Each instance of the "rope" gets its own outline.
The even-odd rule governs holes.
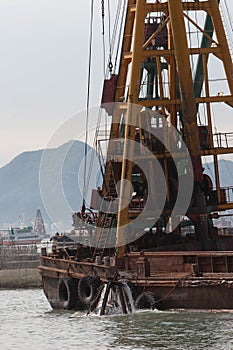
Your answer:
[[[231,16],[231,14],[226,0],[224,0],[224,2],[228,18],[230,27],[232,32],[233,32],[233,26]]]
[[[114,66],[114,71],[115,73],[118,59],[118,55],[120,51],[119,49],[120,47],[120,43],[122,35],[123,29],[123,22],[125,17],[125,13],[127,8],[126,3],[127,0],[124,0],[122,13],[120,25],[120,31],[118,37],[116,52],[116,54]]]
[[[89,114],[90,94],[91,73],[92,52],[92,47],[93,29],[93,25],[94,5],[94,0],[92,0],[91,3],[91,8],[90,27],[89,48],[89,52],[88,73],[88,85],[87,90],[86,115],[85,137],[84,162],[84,178],[83,193],[83,197],[82,212],[86,211],[85,210],[85,196],[87,188],[86,187],[86,182],[87,162],[87,148],[88,134]]]
[[[111,20],[110,1],[108,0],[108,10],[105,8],[105,4],[104,0],[101,0],[102,31],[103,37],[104,55],[105,59],[106,41],[105,43],[106,29],[104,19],[106,16],[106,11],[108,11],[108,29],[109,33],[108,33],[110,45],[110,50],[109,57],[105,73],[105,77],[107,77],[109,72],[113,69],[112,58],[113,52],[115,52],[115,48],[116,36],[118,33],[118,42],[116,55],[119,53],[118,50],[121,41],[119,37],[121,32],[123,31],[123,21],[127,7],[127,0],[118,0],[118,4],[115,19],[112,36],[111,39]],[[105,118],[105,130],[106,128],[106,115],[103,110],[100,109],[98,115],[95,136],[93,142],[93,148],[91,152],[91,157],[90,162],[88,165],[88,171],[86,161],[87,147],[87,141],[88,137],[87,130],[88,126],[89,108],[90,70],[92,51],[91,49],[93,20],[93,0],[92,1],[91,12],[90,35],[90,42],[89,65],[88,92],[87,107],[86,133],[85,152],[84,175],[83,206],[83,210],[85,210],[86,204],[84,199],[87,193],[90,181],[92,177],[92,171],[95,157],[96,153],[95,151],[101,125],[101,121]],[[116,60],[114,63],[116,67]]]
[[[112,56],[111,39],[111,21],[110,4],[110,0],[108,0],[108,20],[109,30],[108,28],[109,34],[108,32],[109,36],[109,59],[108,68],[111,74],[112,72],[113,65],[112,62]]]
[[[102,33],[103,49],[103,72],[105,72],[105,22],[104,24],[105,16],[105,11],[104,0],[101,0],[101,4],[102,18]]]
[[[169,296],[178,286],[180,282],[189,277],[193,274],[191,273],[187,273],[189,274],[186,274],[179,279],[175,285],[175,286],[172,287],[165,296],[156,301],[155,304],[156,304],[162,301],[166,301]]]
[[[95,135],[93,142],[93,149],[91,152],[91,158],[88,170],[87,178],[85,187],[87,192],[87,189],[89,185],[92,174],[92,172],[95,156],[96,143],[98,139],[99,132],[102,118],[105,116],[106,119],[106,115],[104,115],[104,112],[100,109],[99,111]],[[110,52],[107,69],[105,73],[105,77],[107,77],[109,69],[109,63],[111,68],[111,64],[113,49],[114,51],[115,42],[115,38],[117,33],[117,29],[119,26],[119,17],[121,13],[122,0],[118,0],[118,5],[116,14],[115,19],[114,27],[112,37],[110,48]],[[105,15],[104,1],[102,0],[101,1],[102,7],[102,21],[103,19],[103,15]],[[123,17],[126,9],[126,0],[124,0],[123,7],[122,16]],[[109,27],[109,32],[111,27],[110,18],[110,8],[108,9]],[[124,18],[122,18],[120,30],[123,30],[122,22]],[[104,35],[105,33],[105,26],[104,28],[102,23],[102,27],[104,30]],[[109,0],[108,1],[108,6],[110,6]],[[109,34],[109,41],[110,39],[110,32]],[[120,40],[119,38],[119,42],[120,44]],[[119,48],[119,43],[118,46]],[[106,44],[105,47],[106,49]]]
[[[162,297],[159,299],[155,301],[155,305],[159,303],[159,302],[163,302],[166,301],[169,296],[178,286],[180,282],[187,278],[188,278],[193,275],[191,274],[193,273],[189,273],[184,275],[176,282],[176,283],[167,293],[164,297]],[[144,286],[144,290],[145,292],[145,288]]]
[[[233,28],[230,11],[228,6],[226,0],[224,0],[224,1],[220,3],[220,11],[223,22],[225,32],[231,56],[233,59],[233,42],[232,38]]]
[[[108,69],[112,74],[113,65],[112,61],[112,57],[114,49],[116,38],[117,32],[119,25],[119,21],[121,10],[122,1],[120,0],[118,2],[117,12],[116,13],[114,26],[113,29],[112,38],[111,40],[110,33],[111,28],[110,13],[110,6],[109,9],[108,13],[109,19],[109,58],[108,65]],[[108,1],[108,7],[109,5],[109,0]],[[119,38],[120,36],[120,32],[118,37]],[[122,5],[125,6],[125,4]],[[120,29],[122,29],[121,26]],[[118,51],[116,54],[117,55]],[[107,72],[106,73],[107,75]]]

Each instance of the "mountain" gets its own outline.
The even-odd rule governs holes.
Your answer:
[[[71,141],[59,147],[50,149],[27,152],[22,153],[15,158],[8,164],[0,169],[0,228],[19,223],[19,217],[24,218],[25,224],[30,224],[30,219],[34,220],[37,208],[41,209],[42,215],[45,222],[56,223],[61,230],[64,228],[64,224],[70,228],[72,224],[72,213],[79,210],[82,204],[83,183],[84,175],[84,143],[77,141]],[[221,186],[232,186],[233,182],[233,162],[229,160],[220,160],[219,163]],[[95,188],[99,167],[96,159],[93,160],[90,155],[86,157],[87,167],[87,175],[91,164],[97,173],[92,173],[89,177],[89,189]],[[213,163],[204,163],[205,172],[209,174],[214,182],[214,168]],[[88,204],[90,197],[90,190],[85,197]],[[88,146],[87,149],[89,153],[93,149]]]
[[[218,163],[219,169],[220,179],[220,183],[222,187],[233,187],[233,161],[222,159],[220,159]],[[204,164],[205,171],[211,178],[213,182],[214,183],[215,183],[214,178],[214,164],[212,163],[208,163]]]
[[[78,181],[78,177],[82,179],[83,175],[78,173],[84,169],[81,166],[84,156],[84,143],[77,141],[71,141],[59,147],[50,149],[26,152],[20,154],[8,164],[0,169],[0,228],[7,225],[19,224],[19,216],[23,219],[26,225],[29,224],[31,219],[34,220],[37,208],[41,209],[42,215],[45,222],[64,221],[72,223],[71,216],[73,211],[79,210],[82,202],[82,183],[79,187]],[[68,218],[67,215],[67,209],[64,213],[59,209],[62,207],[58,201],[57,191],[64,194],[64,202],[68,203]],[[58,211],[59,217],[51,215],[52,208],[55,213],[58,206]],[[89,145],[87,150],[90,151]]]

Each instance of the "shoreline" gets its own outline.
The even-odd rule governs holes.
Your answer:
[[[3,289],[19,289],[42,288],[42,280],[38,270],[38,268],[27,268],[23,269],[16,269],[0,270],[0,290]]]

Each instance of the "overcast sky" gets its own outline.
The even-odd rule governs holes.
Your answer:
[[[70,116],[86,108],[87,85],[88,51],[90,8],[90,0],[0,0],[0,114],[1,121],[0,136],[0,166],[4,165],[22,151],[44,148],[55,130]],[[101,18],[100,7],[101,0],[95,0],[96,5],[95,9],[94,42],[94,59],[92,67],[92,90],[90,104],[93,106],[99,104],[103,80],[101,30],[99,23]],[[232,14],[233,4],[231,0],[226,0]],[[115,4],[117,0],[109,0]]]
[[[1,44],[0,65],[0,116],[1,120],[0,137],[0,166],[11,160],[16,155],[26,150],[32,150],[45,147],[52,133],[71,115],[85,108],[87,92],[87,75],[88,47],[90,12],[90,0],[0,0],[0,40]],[[103,71],[100,66],[101,58],[101,48],[95,51],[95,58],[93,65],[94,82],[99,81],[101,85],[103,81]],[[98,104],[101,88],[92,90],[91,105]],[[96,9],[96,18],[100,18],[100,1],[96,1],[99,5]],[[101,28],[97,27],[99,32],[94,35],[101,38]]]

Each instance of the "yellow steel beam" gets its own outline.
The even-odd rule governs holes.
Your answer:
[[[176,159],[181,158],[181,159],[187,156],[187,154],[185,153],[179,152],[177,153],[173,152],[172,155],[168,152],[164,152],[162,153],[155,153],[154,155],[150,154],[149,155],[143,154],[139,154],[134,156],[135,161],[136,160],[140,160],[146,159],[150,160],[156,158],[161,159],[166,158],[170,158],[172,157]],[[230,147],[226,148],[215,148],[203,150],[200,151],[202,157],[203,156],[210,156],[226,154],[233,154],[233,147]],[[123,160],[123,155],[119,155],[114,157],[114,161],[117,162],[122,162]]]
[[[144,44],[143,47],[143,49],[146,49],[151,42],[158,34],[162,29],[166,26],[170,19],[168,16],[160,25],[156,31],[150,36]]]
[[[128,7],[124,31],[124,37],[121,56],[120,63],[120,69],[117,82],[117,87],[115,97],[115,102],[119,102],[124,95],[128,69],[128,61],[124,59],[122,53],[131,49],[133,28],[134,24],[135,13],[129,12],[129,8],[135,4],[136,0],[128,0]],[[110,140],[115,139],[119,137],[119,128],[121,116],[120,110],[113,109],[112,122],[110,133],[110,137],[109,135]],[[110,153],[111,155],[112,149],[111,150],[112,145],[110,141],[109,145],[107,157],[107,162],[105,172],[105,181],[103,185],[103,195],[105,195],[108,189],[108,185],[110,181],[111,173],[110,169],[112,165],[108,162],[109,156]]]
[[[220,204],[212,206],[211,211],[211,212],[216,211],[224,211],[233,209],[233,203],[227,203],[225,204]]]
[[[233,95],[233,66],[230,52],[222,20],[221,15],[219,10],[219,6],[217,0],[208,0],[209,4],[210,4],[210,8],[209,12],[212,17],[213,25],[214,23],[215,30],[219,45],[221,48],[223,63],[228,81],[229,86],[231,94]]]
[[[169,87],[169,99],[173,101],[176,97],[177,93],[177,74],[175,58],[174,56],[170,56],[169,59],[168,70],[168,74],[170,82]],[[177,125],[177,114],[178,110],[177,105],[172,104],[167,109],[169,112],[169,116],[168,120],[176,129]],[[174,45],[172,35],[171,23],[169,21],[168,28],[168,47],[171,51],[172,50],[174,49]]]
[[[190,64],[186,31],[183,13],[182,0],[168,0],[169,15],[170,15],[173,37],[175,52],[175,56],[179,79],[180,89],[182,100],[182,111],[186,136],[186,142],[192,159],[194,172],[194,180],[201,183],[203,180],[200,152],[200,145],[196,115],[196,103],[194,95],[194,91],[191,68]]]
[[[200,48],[196,47],[198,48],[187,48],[189,55],[192,55],[197,54],[195,55],[211,53],[215,55],[217,56],[215,57],[221,57],[221,52],[222,52],[220,47]],[[163,50],[144,50],[142,54],[142,57],[145,58],[150,58],[158,56],[166,57],[167,56],[173,56],[175,53],[174,49],[169,49]],[[132,59],[132,52],[128,51],[130,52],[123,52],[123,57],[124,59],[129,61],[129,63]]]
[[[121,179],[125,179],[131,182],[133,164],[129,161],[132,157],[134,152],[133,146],[133,142],[126,142],[135,139],[135,127],[132,125],[134,114],[138,112],[132,108],[132,104],[137,104],[139,91],[142,56],[142,48],[144,36],[145,8],[146,0],[137,0],[136,7],[135,24],[134,29],[133,48],[132,65],[130,75],[130,79],[127,112],[125,122],[125,137]],[[117,232],[116,245],[123,244],[125,239],[123,226],[128,224],[128,206],[126,202],[131,200],[130,186],[125,181],[121,181],[117,222]],[[118,258],[122,257],[125,251],[125,247],[124,245],[118,248]]]
[[[132,5],[135,4],[136,0],[128,0],[128,8],[124,33],[123,40],[123,44],[120,63],[120,69],[118,78],[116,94],[115,98],[115,102],[119,102],[122,96],[124,96],[125,90],[125,85],[127,77],[128,68],[128,64],[127,60],[124,56],[124,52],[128,52],[131,48],[132,42],[133,29],[135,17],[135,13],[131,13],[129,10]]]
[[[137,104],[146,107],[161,106],[165,106],[167,109],[170,106],[178,105],[177,106],[181,105],[181,99],[171,99],[166,98],[162,100],[158,99],[154,99],[150,100],[142,99],[138,100]],[[215,103],[219,103],[224,102],[229,104],[233,103],[233,96],[231,95],[228,95],[224,96],[218,96],[200,97],[195,99],[196,103],[211,103],[209,102]],[[118,107],[119,109],[123,111],[127,110],[127,103],[125,102],[126,103],[121,103]]]
[[[229,147],[227,148],[216,148],[203,150],[202,149],[201,154],[205,156],[212,155],[218,155],[229,154],[233,154],[233,147]]]
[[[196,2],[183,2],[182,7],[183,5],[183,10],[186,11],[190,10],[191,11],[206,10],[204,11],[208,10],[210,5],[209,5],[208,1],[200,1]],[[147,3],[146,6],[146,13],[153,12],[164,12],[164,13],[168,12],[168,4],[167,2],[161,3],[157,2],[155,3]],[[136,11],[136,5],[132,5],[130,8],[131,13]]]
[[[158,99],[148,100],[140,99],[137,103],[146,107],[161,106],[167,106],[177,104],[181,104],[181,99],[166,99],[162,100]],[[218,96],[200,97],[196,98],[195,101],[197,103],[206,103],[211,102],[216,103],[225,102],[231,104],[229,103],[233,103],[233,96],[231,95],[224,95],[222,96]],[[124,103],[122,106],[123,109],[124,105]]]

